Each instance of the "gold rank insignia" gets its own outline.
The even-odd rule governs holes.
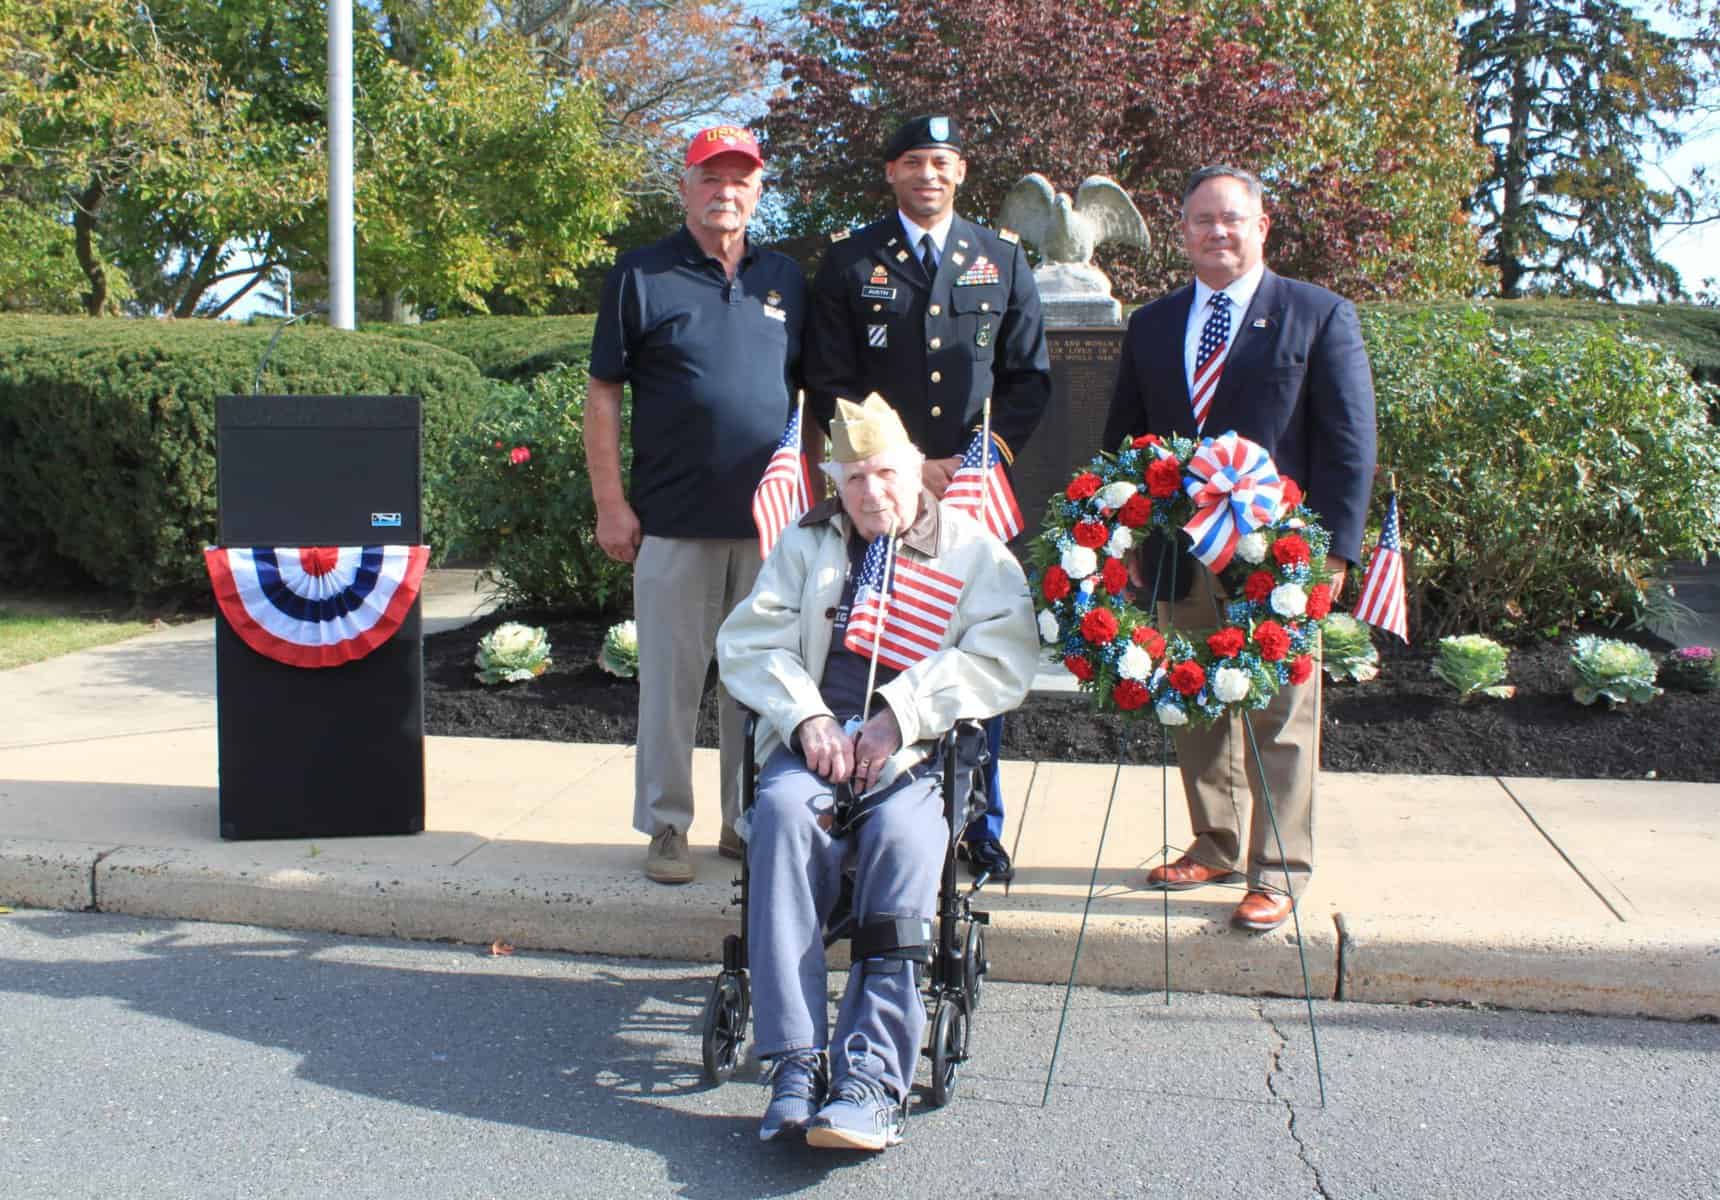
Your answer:
[[[998,238],[1003,241],[1010,244],[1019,244],[1019,235],[1012,230],[1000,227],[997,233]]]
[[[847,239],[851,236],[852,230],[846,229],[830,234],[831,243],[838,243]]]

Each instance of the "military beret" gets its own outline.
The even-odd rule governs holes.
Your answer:
[[[953,118],[939,115],[923,115],[911,119],[901,125],[886,144],[884,150],[884,161],[892,162],[911,150],[936,147],[947,148],[960,153],[962,149],[960,133]]]

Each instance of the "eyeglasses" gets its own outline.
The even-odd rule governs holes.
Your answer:
[[[1203,214],[1185,220],[1191,227],[1203,233],[1219,228],[1240,229],[1258,220],[1261,214],[1257,213],[1247,214],[1235,212],[1226,212],[1219,214]]]

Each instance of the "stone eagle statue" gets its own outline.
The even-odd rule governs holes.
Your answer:
[[[999,216],[1000,224],[1014,230],[1039,250],[1042,262],[1034,274],[1048,311],[1066,307],[1072,316],[1097,316],[1098,306],[1121,313],[1106,276],[1090,262],[1094,249],[1107,242],[1118,242],[1147,250],[1151,240],[1143,217],[1127,192],[1109,177],[1094,175],[1082,181],[1072,202],[1068,194],[1056,192],[1048,178],[1032,172],[1016,183],[1006,195]]]

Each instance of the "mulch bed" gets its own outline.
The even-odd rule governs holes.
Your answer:
[[[1391,773],[1720,781],[1720,694],[1671,691],[1644,705],[1582,707],[1571,698],[1566,643],[1542,643],[1513,650],[1509,672],[1518,694],[1509,701],[1481,699],[1459,706],[1450,688],[1429,674],[1430,650],[1381,637],[1382,669],[1377,679],[1363,684],[1327,682],[1321,758],[1325,770]],[[610,618],[530,612],[492,615],[471,626],[425,639],[427,730],[436,735],[632,744],[636,730],[637,685],[599,670],[595,659]],[[1119,722],[1090,712],[1083,696],[1033,696],[1005,722],[1004,756],[1030,760],[1113,762],[1117,758]],[[530,683],[484,687],[477,684],[472,663],[477,641],[489,629],[509,618],[546,626],[555,666]],[[1126,757],[1133,762],[1158,762],[1165,752],[1155,723],[1133,722],[1125,742]],[[717,744],[713,671],[699,723],[698,745]],[[1663,651],[1665,644],[1644,636],[1642,642]]]

